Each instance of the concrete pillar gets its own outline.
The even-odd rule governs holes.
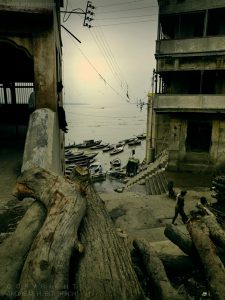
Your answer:
[[[49,108],[56,112],[57,107],[56,72],[56,54],[54,33],[52,29],[48,30],[50,31],[43,32],[34,36],[33,43],[34,65],[34,84],[36,104],[36,108]]]
[[[46,169],[62,175],[63,169],[61,158],[61,152],[59,140],[60,137],[58,125],[58,118],[56,113],[49,109],[44,108],[42,109],[37,109],[31,114],[29,122],[28,130],[26,138],[23,158],[22,171],[24,171],[34,166],[38,166],[45,169]]]

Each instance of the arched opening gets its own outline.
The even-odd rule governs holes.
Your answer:
[[[26,135],[29,118],[28,103],[29,97],[32,91],[33,91],[34,73],[33,59],[25,49],[7,41],[0,41],[0,60],[1,64],[0,73],[0,138],[9,140],[22,139],[24,140]]]

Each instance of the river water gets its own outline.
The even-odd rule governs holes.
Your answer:
[[[116,144],[119,141],[125,139],[134,137],[139,134],[146,133],[147,119],[147,111],[145,106],[141,112],[138,106],[127,103],[123,103],[118,105],[104,106],[89,104],[65,104],[66,117],[69,131],[65,136],[65,145],[76,143],[77,144],[89,139],[100,140],[104,143]],[[101,162],[104,172],[107,172],[110,168],[110,161],[117,157],[121,158],[122,166],[125,166],[128,160],[132,155],[132,150],[136,150],[134,156],[142,162],[145,157],[145,140],[142,140],[141,145],[136,146],[132,146],[125,145],[123,152],[116,155],[111,156],[108,152],[104,153],[99,149],[95,160]],[[91,151],[87,149],[86,151]]]

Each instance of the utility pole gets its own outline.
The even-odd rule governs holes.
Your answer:
[[[146,163],[148,164],[154,161],[155,157],[155,150],[153,140],[153,125],[154,120],[153,115],[154,94],[154,86],[155,74],[155,70],[153,70],[152,83],[151,89],[152,88],[151,94],[149,91],[148,96],[148,101],[147,108],[148,106],[147,113],[147,127],[146,146]]]
[[[86,9],[85,14],[83,25],[84,26],[88,26],[86,27],[90,28],[92,27],[90,23],[88,22],[90,22],[94,19],[92,18],[94,14],[93,9],[95,9],[95,7],[93,6],[91,1],[87,1]]]
[[[93,6],[91,1],[87,1],[86,8],[85,12],[83,9],[79,8],[74,9],[71,11],[65,11],[63,10],[59,12],[66,14],[70,14],[69,15],[66,19],[67,21],[71,14],[85,15],[84,16],[83,26],[85,26],[89,28],[93,27],[89,24],[93,19],[94,14],[93,10],[95,9],[95,6]]]

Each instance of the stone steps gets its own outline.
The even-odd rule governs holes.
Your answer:
[[[134,177],[130,179],[129,180],[126,185],[125,189],[129,189],[134,186],[138,184],[141,185],[145,185],[145,190],[147,195],[156,195],[164,193],[167,191],[167,181],[164,172],[166,168],[168,161],[168,156],[166,152],[165,152],[152,163],[148,165],[146,169],[142,171]]]

